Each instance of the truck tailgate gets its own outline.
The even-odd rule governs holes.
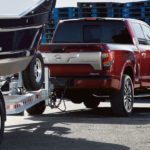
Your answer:
[[[68,76],[72,75],[77,76],[88,76],[96,73],[102,70],[102,63],[101,58],[102,60],[102,55],[101,48],[102,50],[102,45],[94,44],[83,44],[79,43],[81,44],[66,44],[68,45],[62,44],[53,44],[43,45],[40,47],[40,51],[42,48],[42,55],[44,59],[44,64],[48,66],[50,69],[52,77],[53,76]]]
[[[95,52],[91,53],[87,52],[82,52],[78,53],[77,52],[73,53],[48,53],[50,54],[44,53],[42,54],[44,59],[44,63],[48,65],[49,64],[57,64],[64,65],[62,64],[70,65],[74,64],[75,66],[75,64],[82,65],[89,65],[95,70],[101,70],[102,66],[101,65],[101,52]]]

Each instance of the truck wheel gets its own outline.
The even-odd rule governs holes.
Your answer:
[[[131,79],[128,75],[124,75],[122,81],[122,83],[120,91],[116,92],[111,95],[111,105],[113,113],[118,116],[127,116],[131,115],[133,109],[134,97],[134,93],[133,84]]]
[[[46,107],[45,102],[46,101],[43,101],[30,108],[25,111],[27,111],[29,115],[39,115],[44,113],[42,112],[44,112]]]
[[[85,98],[87,99],[83,102],[86,107],[88,108],[92,108],[93,109],[97,108],[100,103],[100,101],[96,98],[93,97],[93,96],[89,96],[91,97]]]
[[[5,109],[3,104],[1,100],[1,98],[4,98],[0,96],[0,145],[1,143],[3,138],[4,132],[5,116],[5,112],[4,109]]]
[[[44,66],[43,59],[40,53],[37,53],[32,60],[26,69],[27,70],[24,70],[22,74],[23,80],[24,85],[26,89],[30,91],[33,90],[38,90],[42,87],[44,80]]]

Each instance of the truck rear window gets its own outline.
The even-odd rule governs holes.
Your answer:
[[[61,23],[58,27],[55,33],[53,40],[54,43],[108,43],[127,44],[131,44],[133,43],[129,33],[124,22],[123,21],[113,20],[105,20],[103,21],[70,21]]]

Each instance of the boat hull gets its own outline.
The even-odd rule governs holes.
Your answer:
[[[54,8],[55,0],[50,0],[52,1],[46,1],[44,2],[34,10],[33,10],[24,16],[20,18],[12,18],[8,19],[8,18],[4,19],[4,18],[0,19],[0,76],[12,74],[22,71],[26,68],[35,54],[37,48],[40,43],[44,31],[45,25],[48,21],[50,17],[53,6]]]
[[[0,76],[10,75],[16,73],[20,72],[26,69],[27,65],[29,64],[32,59],[32,56],[28,57],[14,58],[9,59],[11,58],[1,59],[0,62]]]

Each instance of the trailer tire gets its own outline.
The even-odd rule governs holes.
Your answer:
[[[3,100],[3,98],[0,93],[0,145],[2,142],[4,133],[5,119],[6,118],[5,111],[5,107],[4,109],[5,105],[4,107],[2,100]]]
[[[26,90],[31,91],[38,90],[43,86],[44,78],[44,66],[43,59],[40,53],[37,53],[33,58],[29,65],[28,66],[22,73],[23,83],[26,89]]]
[[[41,102],[26,110],[27,111],[29,115],[39,115],[44,113],[42,112],[44,112],[46,107],[45,102],[46,101],[43,101]]]

